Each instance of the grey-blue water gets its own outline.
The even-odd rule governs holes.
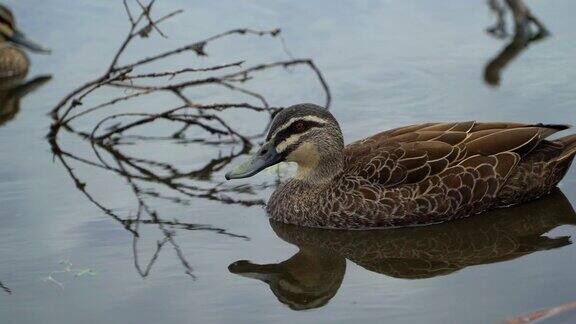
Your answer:
[[[31,38],[52,49],[52,55],[30,55],[32,65],[28,78],[49,73],[53,79],[21,100],[19,113],[0,128],[0,323],[190,323],[235,322],[244,323],[336,323],[343,322],[440,323],[489,323],[576,300],[576,248],[572,241],[576,231],[576,216],[571,206],[576,203],[576,167],[572,168],[560,185],[561,193],[525,206],[455,223],[385,232],[333,234],[270,224],[262,208],[222,203],[217,200],[186,197],[188,204],[146,197],[165,224],[140,223],[137,238],[83,195],[61,162],[55,158],[45,137],[51,124],[50,109],[70,90],[104,72],[129,27],[121,1],[7,0],[21,29]],[[576,31],[573,14],[576,4],[567,0],[526,2],[532,12],[548,27],[552,36],[531,44],[503,69],[499,87],[489,86],[483,78],[485,65],[500,53],[511,39],[494,39],[484,31],[496,21],[484,1],[232,1],[159,0],[154,9],[156,17],[181,8],[184,12],[159,26],[168,36],[167,40],[155,34],[131,47],[127,58],[140,58],[238,27],[265,29],[280,27],[291,56],[312,58],[323,72],[333,94],[332,110],[349,142],[389,128],[426,121],[474,120],[561,123],[576,124]],[[208,58],[186,53],[166,62],[158,70],[205,66],[243,60],[249,65],[289,58],[279,38],[235,37],[208,45]],[[266,93],[271,105],[284,106],[301,102],[324,103],[323,90],[304,68],[268,71],[248,86]],[[71,161],[71,166],[95,200],[128,219],[137,213],[138,203],[126,179],[110,171]],[[138,142],[125,150],[151,160],[166,161],[187,171],[201,168],[212,159],[231,150],[231,146],[210,146],[162,140]],[[267,120],[259,114],[237,113],[235,126],[249,133],[261,132]],[[94,157],[89,143],[68,133],[60,136],[62,148],[84,157]],[[137,101],[126,109],[152,110],[173,105],[173,99],[157,96]],[[227,166],[192,184],[208,188],[222,183]],[[265,172],[241,184],[273,184],[276,172]],[[192,97],[209,103],[217,93],[213,88],[190,91]],[[244,199],[268,199],[272,186],[249,194],[237,194]],[[172,196],[178,195],[159,183],[146,183],[142,186]],[[238,236],[194,228],[193,223],[223,229]],[[89,129],[90,118],[79,124]],[[158,133],[170,127],[158,124]],[[561,317],[575,322],[574,314]],[[284,177],[290,170],[282,167]]]

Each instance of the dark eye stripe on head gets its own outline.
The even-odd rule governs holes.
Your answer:
[[[284,123],[277,125],[270,130],[266,139],[267,140],[274,138],[282,131],[287,129],[297,122],[315,122],[320,125],[329,123],[330,121],[324,119],[316,116],[301,116],[299,117],[293,117],[288,120],[284,121]],[[276,121],[273,122],[276,123]]]
[[[306,120],[297,120],[292,123],[286,128],[278,132],[272,139],[275,145],[279,144],[291,136],[294,135],[303,133],[314,127],[320,127],[324,124],[314,121]]]
[[[270,128],[268,138],[274,137],[274,135],[291,124],[294,120],[303,119],[333,124],[337,125],[338,123],[329,111],[322,107],[313,104],[309,104],[298,104],[279,110],[274,116]]]

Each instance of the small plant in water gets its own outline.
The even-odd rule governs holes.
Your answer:
[[[65,284],[70,282],[72,280],[69,278],[74,278],[86,276],[96,276],[97,272],[89,268],[74,268],[73,263],[66,259],[59,262],[62,268],[61,270],[55,270],[50,272],[46,277],[42,278],[42,281],[48,283],[52,284],[62,289],[64,289]],[[67,279],[67,281],[63,281]]]

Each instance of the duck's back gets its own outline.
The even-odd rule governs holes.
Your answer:
[[[529,125],[513,123],[487,123],[463,122],[414,125],[381,133],[350,145],[345,150],[347,174],[354,174],[381,188],[386,188],[390,197],[395,196],[396,202],[389,201],[396,213],[392,225],[406,225],[447,220],[485,211],[491,208],[506,206],[534,199],[549,192],[565,174],[576,152],[576,135],[553,141],[544,140],[551,134],[569,127],[564,125]],[[369,201],[372,195],[362,194]],[[383,217],[385,226],[387,217]]]
[[[344,149],[345,163],[343,173],[327,186],[312,186],[295,181],[290,182],[270,201],[274,204],[284,201],[283,211],[271,216],[281,221],[319,227],[357,228],[401,226],[439,222],[464,217],[491,209],[531,200],[548,193],[565,174],[576,152],[576,134],[553,141],[544,140],[549,135],[569,127],[562,125],[530,125],[511,123],[488,123],[462,122],[413,125],[381,133],[349,145]],[[286,197],[298,192],[302,194],[293,199]]]

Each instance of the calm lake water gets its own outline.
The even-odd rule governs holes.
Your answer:
[[[121,1],[6,0],[26,35],[53,49],[51,56],[31,55],[32,67],[27,77],[50,74],[53,79],[20,101],[20,113],[0,127],[0,323],[196,323],[219,322],[262,323],[384,322],[397,323],[489,323],[576,300],[576,246],[572,242],[576,229],[576,167],[572,168],[553,196],[533,203],[467,220],[420,228],[364,232],[329,232],[270,223],[262,207],[223,203],[222,199],[266,200],[273,190],[276,172],[267,172],[234,184],[224,183],[224,172],[231,166],[183,182],[203,188],[221,188],[249,184],[253,191],[216,194],[217,200],[179,195],[165,185],[151,181],[140,183],[143,189],[185,201],[140,194],[156,212],[156,221],[141,221],[137,238],[111,215],[133,220],[139,202],[126,179],[113,172],[73,160],[68,163],[94,200],[80,192],[64,165],[54,157],[46,137],[52,121],[48,113],[66,93],[104,72],[129,27]],[[278,38],[232,37],[207,46],[208,58],[186,53],[153,68],[160,71],[246,60],[246,66],[296,57],[312,57],[324,74],[333,94],[332,111],[340,121],[347,143],[392,127],[427,121],[473,120],[560,123],[576,124],[576,32],[573,15],[576,3],[568,0],[530,1],[526,4],[550,31],[552,36],[531,44],[503,70],[499,87],[489,86],[483,78],[485,67],[512,39],[495,39],[484,31],[496,21],[484,1],[361,1],[341,3],[330,1],[208,1],[160,0],[155,6],[155,17],[183,8],[184,12],[159,26],[168,36],[167,40],[154,34],[132,46],[126,59],[141,58],[237,27],[264,29],[281,28],[286,48]],[[186,141],[138,141],[124,148],[130,154],[153,161],[161,161],[184,170],[197,170],[234,149],[231,145],[209,146]],[[271,105],[284,106],[302,102],[324,103],[323,91],[308,70],[296,68],[265,73],[246,86],[265,93]],[[230,113],[236,128],[254,134],[263,131],[267,117],[242,111]],[[95,156],[88,142],[66,132],[59,137],[61,148],[92,161]],[[159,95],[135,101],[124,108],[147,111],[175,105],[176,100]],[[208,88],[191,91],[190,97],[206,102],[231,99],[217,89]],[[169,134],[178,128],[160,123],[151,132]],[[79,128],[90,129],[98,118],[79,120]],[[96,104],[112,97],[100,92],[92,97]],[[576,313],[558,319],[567,323],[576,321]],[[94,202],[112,210],[107,215]],[[280,169],[283,178],[291,169]],[[194,139],[196,129],[185,135]]]

